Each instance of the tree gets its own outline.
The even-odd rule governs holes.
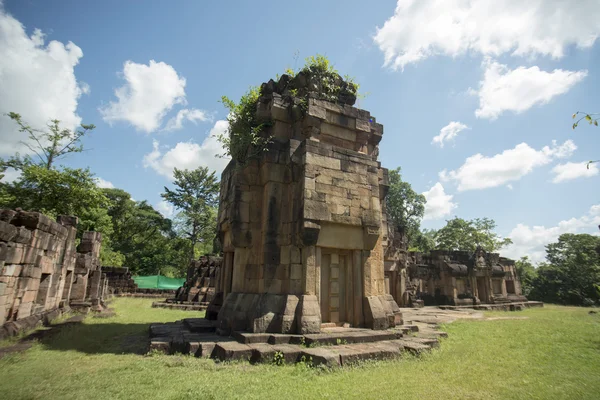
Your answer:
[[[416,236],[412,242],[411,247],[409,247],[409,251],[417,251],[426,253],[430,251],[435,249],[437,245],[436,239],[437,235],[437,230],[433,229],[425,229],[421,231],[418,231]]]
[[[407,241],[409,245],[413,244],[419,233],[420,223],[424,215],[426,199],[423,195],[415,192],[409,183],[402,180],[400,168],[389,171],[389,189],[386,198],[386,208],[388,215],[397,229],[406,235]]]
[[[48,170],[45,165],[35,164],[27,164],[22,166],[20,178],[10,183],[0,183],[0,207],[10,208],[14,209],[18,207],[27,210],[35,210],[52,217],[60,215],[74,215],[79,217],[78,233],[79,237],[83,231],[90,230],[99,232],[103,234],[103,241],[101,257],[103,261],[119,262],[119,256],[111,252],[110,239],[112,232],[111,220],[106,210],[107,200],[101,189],[97,187],[93,174],[87,169],[78,169],[64,168],[60,170],[52,168]]]
[[[525,296],[529,296],[532,290],[534,280],[537,275],[536,270],[533,264],[529,260],[528,256],[523,256],[520,260],[516,261],[515,265],[518,277],[521,283],[522,293]]]
[[[479,245],[486,251],[494,252],[513,242],[508,238],[502,238],[494,232],[496,225],[494,220],[487,218],[478,218],[469,221],[456,217],[447,221],[447,225],[437,231],[436,237],[436,248],[446,250],[456,250],[474,252]]]
[[[24,122],[19,114],[11,112],[6,115],[18,124],[19,128],[19,132],[27,133],[32,144],[24,141],[21,141],[30,151],[38,156],[39,160],[38,164],[43,166],[49,170],[53,167],[54,162],[68,154],[82,152],[84,147],[80,144],[81,139],[95,128],[94,124],[86,125],[81,124],[81,129],[72,130],[60,127],[60,121],[55,119],[50,121],[47,125],[48,130],[34,129]],[[22,158],[17,154],[6,161],[6,165],[20,170],[25,165],[34,163],[30,156],[26,156]]]
[[[190,254],[190,258],[193,260],[196,246],[200,239],[203,231],[211,223],[211,219],[215,217],[211,212],[211,208],[217,205],[219,191],[220,186],[214,171],[210,173],[207,167],[200,167],[194,170],[185,170],[173,169],[175,190],[171,190],[166,187],[164,192],[160,196],[182,212],[185,223],[187,227],[186,232],[191,245]]]
[[[600,237],[587,234],[562,234],[556,243],[552,243],[546,246],[547,256],[547,262],[539,266],[537,270],[537,275],[533,281],[533,288],[531,292],[531,297],[537,300],[554,303],[589,306],[594,305],[600,305],[600,255],[598,251],[600,244]]]

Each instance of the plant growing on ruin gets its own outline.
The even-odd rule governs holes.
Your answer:
[[[222,96],[221,102],[229,111],[227,119],[229,126],[227,132],[215,136],[225,150],[221,157],[230,157],[240,165],[244,165],[249,160],[259,155],[268,149],[271,138],[264,129],[271,125],[271,121],[260,121],[256,116],[259,97],[263,95],[262,88],[252,86],[241,98],[237,103],[226,96]],[[308,108],[308,102],[309,92],[316,96],[320,99],[333,102],[338,102],[343,98],[348,99],[357,96],[359,86],[348,76],[342,78],[335,69],[330,61],[324,55],[317,55],[307,58],[304,66],[297,72],[290,68],[285,70],[287,85],[285,91],[287,97],[292,103],[298,105],[303,114]],[[301,80],[304,85],[301,89],[298,84]],[[276,80],[281,81],[278,75]],[[302,79],[298,78],[302,74]]]
[[[229,111],[227,119],[228,123],[228,128],[227,132],[217,135],[217,139],[222,145],[226,152],[221,156],[230,157],[237,162],[243,165],[250,159],[258,155],[267,149],[270,138],[262,135],[264,128],[270,124],[267,122],[259,122],[256,116],[257,103],[260,95],[260,91],[258,87],[251,87],[248,92],[244,94],[237,104],[226,96],[222,96],[221,101]]]
[[[276,351],[274,354],[272,362],[273,366],[274,365],[280,366],[285,364],[285,360],[283,352],[279,351]]]
[[[573,120],[579,116],[581,116],[573,123],[572,128],[574,130],[582,120],[586,120],[589,124],[597,126],[599,125],[598,121],[600,120],[600,113],[589,113],[577,111],[572,116]],[[589,160],[586,166],[588,170],[592,163],[600,162],[600,160]]]

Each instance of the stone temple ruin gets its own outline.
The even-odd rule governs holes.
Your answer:
[[[517,275],[514,261],[503,257],[496,253],[489,253],[480,248],[473,253],[462,251],[446,251],[440,250],[432,251],[428,254],[406,251],[406,246],[398,243],[392,234],[386,249],[385,272],[386,293],[390,293],[401,307],[418,307],[434,305],[441,306],[462,306],[480,308],[505,308],[516,303],[526,303],[530,306],[537,303],[529,302],[522,294],[520,282]]]
[[[208,256],[203,256],[198,260],[192,260],[188,269],[185,284],[177,290],[174,297],[166,299],[164,302],[154,302],[151,307],[160,308],[165,308],[192,311],[197,311],[206,310],[215,296],[215,284],[219,279],[222,263],[222,257]]]
[[[64,311],[72,308],[78,311],[101,311],[108,283],[105,275],[100,271],[99,258],[102,235],[95,232],[84,232],[79,245],[76,250],[77,217],[59,216],[56,222],[41,213],[9,210],[0,210],[0,339],[34,327],[40,322],[46,323]]]
[[[304,333],[319,332],[322,323],[343,324],[374,329],[385,329],[402,323],[401,313],[392,296],[385,293],[383,238],[385,215],[382,211],[387,188],[387,172],[377,160],[378,146],[383,134],[383,128],[369,112],[357,109],[341,102],[337,104],[310,98],[305,116],[294,118],[291,105],[282,94],[286,89],[271,82],[263,86],[256,115],[262,119],[272,121],[267,133],[274,139],[266,153],[242,166],[232,161],[222,174],[218,228],[223,250],[223,270],[216,291],[222,293],[223,303],[217,317],[218,327],[222,331],[241,330],[253,332]]]
[[[384,201],[388,188],[388,172],[378,161],[378,148],[384,129],[370,113],[353,107],[355,97],[341,91],[336,101],[326,101],[318,93],[318,79],[300,73],[293,78],[285,75],[277,82],[271,81],[262,85],[256,111],[257,120],[269,123],[263,133],[271,138],[266,151],[242,164],[232,160],[222,174],[218,222],[218,235],[223,251],[222,265],[212,276],[207,269],[191,268],[186,285],[174,301],[193,301],[195,296],[212,295],[205,317],[150,326],[150,348],[169,353],[181,352],[224,360],[239,359],[271,362],[276,352],[288,362],[308,359],[329,365],[342,365],[359,359],[393,357],[406,350],[416,352],[435,346],[443,332],[436,331],[430,315],[415,314],[414,308],[405,310],[409,320],[404,321],[398,304],[411,307],[426,304],[477,305],[483,302],[504,303],[523,300],[513,264],[495,254],[434,252],[428,255],[407,253],[399,237],[389,233]],[[310,348],[312,344],[334,344],[327,348]]]

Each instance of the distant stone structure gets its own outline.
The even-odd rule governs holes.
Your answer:
[[[102,271],[106,276],[108,284],[108,289],[110,294],[115,294],[117,295],[125,293],[135,293],[137,290],[137,285],[129,272],[129,268],[125,267],[118,267],[102,266]]]
[[[215,285],[220,273],[222,262],[222,258],[213,256],[203,256],[198,260],[193,260],[187,271],[186,281],[183,286],[176,294],[174,301],[179,302],[203,303],[208,304],[213,298],[215,294]]]
[[[75,248],[77,217],[59,216],[56,222],[44,215],[36,212],[6,210],[0,210],[0,337],[13,335],[22,330],[31,328],[41,321],[48,321],[71,307],[82,311],[101,310],[103,300],[107,285],[106,277],[101,273],[98,260],[101,243],[101,234],[94,232],[84,232],[79,248]]]
[[[405,307],[420,307],[427,305],[477,306],[483,304],[503,304],[528,302],[527,298],[522,295],[521,286],[516,270],[514,261],[500,256],[498,253],[489,253],[480,248],[473,252],[436,250],[427,254],[416,252],[407,252],[403,237],[397,232],[387,244],[385,267],[385,279],[386,293],[391,294],[399,305]]]
[[[203,256],[196,260],[192,260],[187,271],[187,276],[184,285],[177,290],[172,298],[168,298],[164,301],[153,302],[152,307],[173,309],[189,311],[199,311],[206,310],[209,304],[215,296],[215,287],[216,283],[219,279],[222,263],[222,257],[212,256]]]
[[[221,332],[239,331],[287,333],[303,333],[319,332],[322,324],[386,329],[402,322],[401,313],[392,296],[385,293],[383,239],[386,228],[382,209],[388,186],[387,172],[378,161],[378,146],[383,134],[383,128],[369,112],[352,107],[356,97],[341,93],[336,103],[320,100],[317,93],[310,92],[321,83],[301,74],[292,79],[285,74],[278,82],[270,81],[262,86],[256,117],[271,124],[266,131],[273,139],[265,153],[241,166],[232,160],[222,175],[218,224],[219,238],[223,248],[223,268],[216,286],[216,293],[206,318],[215,318]],[[291,83],[300,94],[309,91],[309,97],[304,112],[287,88]]]

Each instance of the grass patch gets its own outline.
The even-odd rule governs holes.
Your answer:
[[[490,316],[525,316],[529,319],[482,321],[458,321],[443,327],[450,334],[436,351],[419,357],[406,356],[401,360],[363,363],[352,367],[332,371],[307,368],[302,365],[250,365],[246,362],[220,363],[188,356],[143,355],[149,322],[166,322],[203,314],[194,312],[150,308],[150,299],[118,298],[111,305],[118,315],[105,319],[88,318],[80,325],[66,327],[58,334],[22,353],[9,355],[0,360],[0,392],[3,399],[59,398],[64,399],[130,399],[241,398],[248,399],[315,398],[490,399],[596,399],[600,390],[600,314],[588,314],[589,309],[552,306],[515,313],[486,313]]]

